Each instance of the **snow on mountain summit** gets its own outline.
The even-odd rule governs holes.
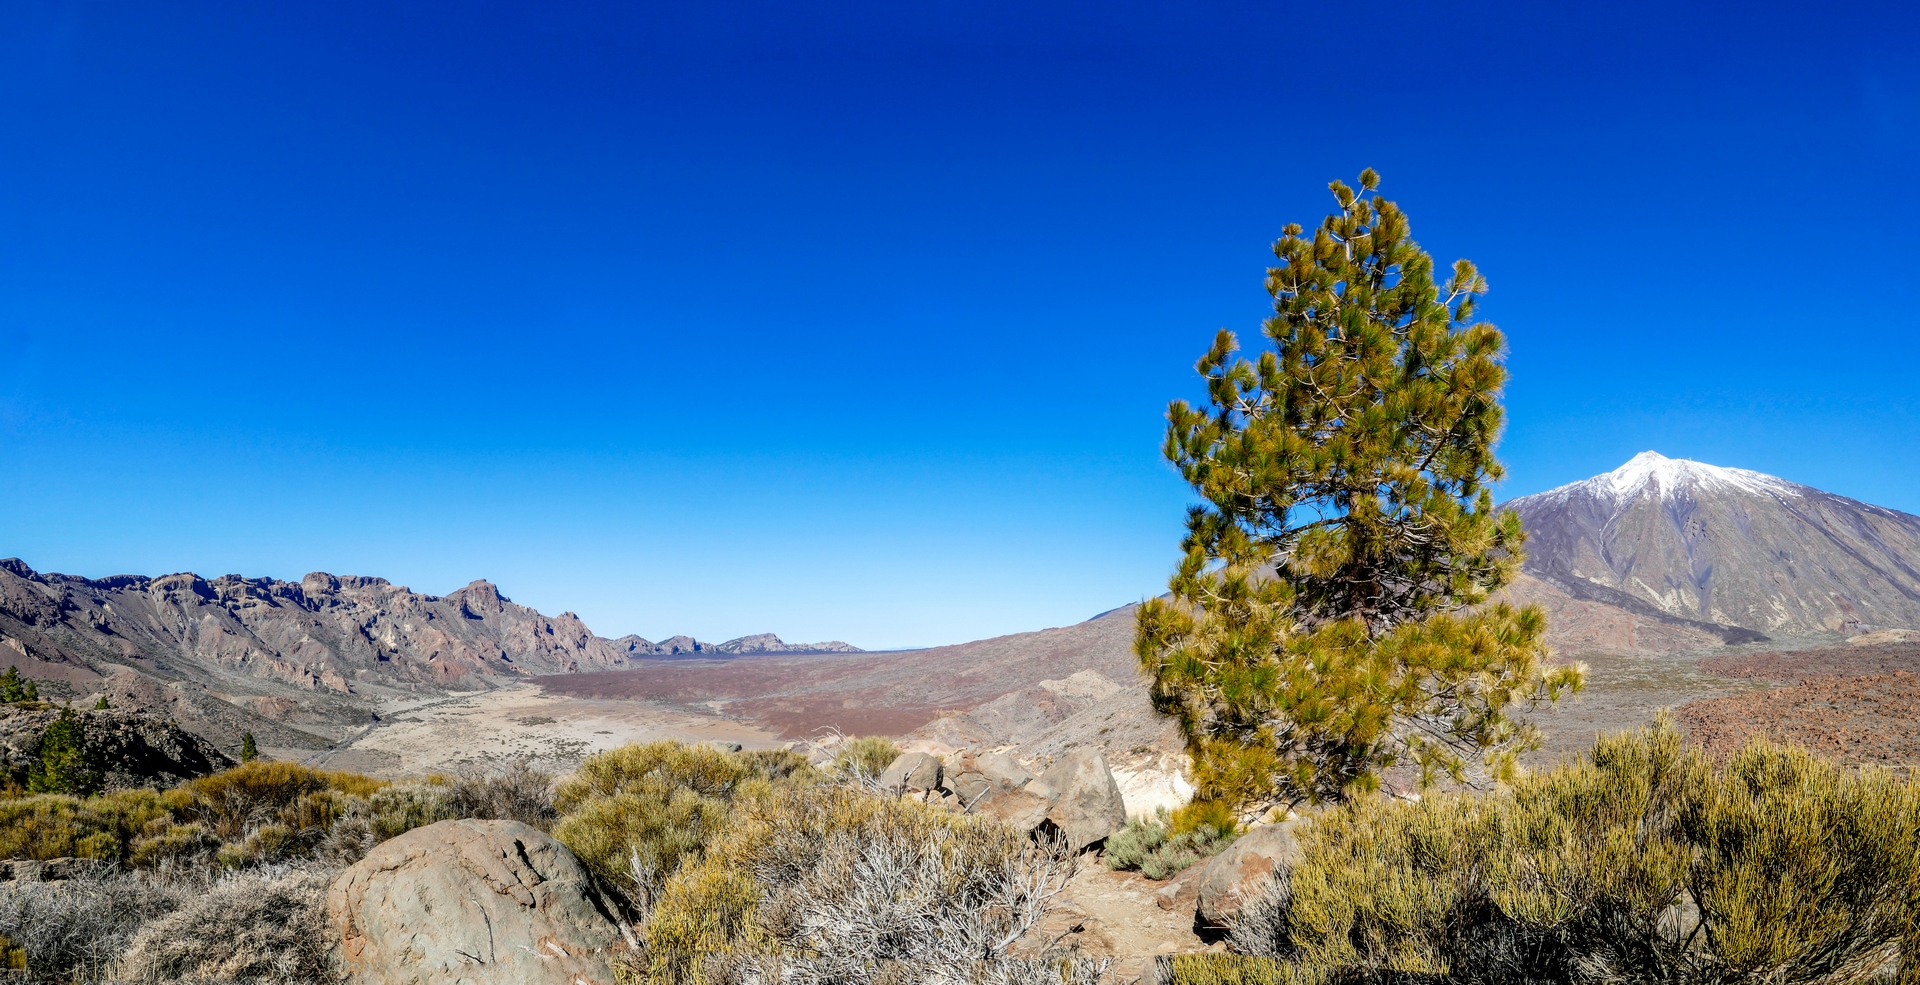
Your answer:
[[[1617,504],[1637,497],[1649,487],[1663,500],[1683,494],[1694,496],[1707,492],[1719,491],[1800,496],[1802,487],[1777,477],[1754,471],[1717,466],[1685,459],[1672,459],[1653,451],[1644,451],[1613,471],[1553,489],[1527,498],[1542,500],[1563,500],[1575,494],[1584,494]]]
[[[1669,458],[1649,450],[1608,473],[1508,502],[1528,532],[1526,570],[1579,598],[1593,598],[1637,612],[1649,607],[1674,618],[1768,634],[1860,633],[1876,628],[1920,628],[1920,518],[1858,501],[1762,473]]]

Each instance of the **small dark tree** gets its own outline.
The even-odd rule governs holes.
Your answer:
[[[95,710],[110,710],[111,706],[107,695],[101,695],[98,699],[95,706]]]
[[[86,750],[84,722],[69,707],[62,709],[58,718],[47,726],[42,734],[38,762],[29,770],[28,789],[37,793],[66,793],[80,795],[95,792],[102,778]]]
[[[240,758],[242,762],[251,762],[257,758],[258,752],[254,735],[250,731],[243,734],[240,752]]]
[[[22,701],[25,697],[23,680],[16,666],[9,666],[5,673],[0,675],[0,701],[11,703]]]
[[[36,682],[30,679],[24,679],[22,686],[22,699],[25,701],[39,701],[39,695]]]
[[[1139,611],[1136,646],[1157,707],[1178,717],[1195,765],[1198,816],[1344,798],[1380,786],[1383,772],[1402,763],[1416,767],[1423,787],[1444,776],[1463,781],[1511,775],[1516,753],[1539,743],[1533,728],[1509,714],[1518,704],[1552,700],[1582,683],[1578,668],[1546,668],[1545,618],[1537,608],[1485,605],[1490,591],[1507,584],[1522,558],[1519,517],[1493,508],[1489,485],[1504,474],[1491,449],[1502,425],[1503,336],[1473,313],[1486,282],[1468,260],[1457,261],[1444,287],[1435,284],[1432,258],[1411,239],[1409,221],[1394,203],[1331,184],[1339,209],[1308,236],[1298,224],[1285,227],[1266,283],[1276,312],[1263,326],[1271,347],[1252,362],[1236,358],[1237,338],[1223,329],[1199,364],[1212,406],[1171,403],[1165,453],[1205,502],[1191,509],[1170,599],[1149,601]],[[1359,179],[1362,192],[1375,191],[1378,176],[1368,169]]]

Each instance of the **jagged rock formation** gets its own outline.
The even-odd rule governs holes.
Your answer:
[[[773,634],[757,634],[728,641],[712,648],[716,653],[737,655],[783,653],[805,654],[814,653],[856,653],[865,652],[842,641],[788,644]]]
[[[237,765],[236,761],[204,739],[159,716],[115,711],[75,710],[84,734],[83,747],[89,762],[100,771],[103,790],[151,787],[163,789]],[[0,705],[0,781],[25,787],[29,770],[38,762],[45,728],[58,719],[61,710],[42,704]]]
[[[737,638],[720,644],[705,643],[683,634],[655,643],[635,635],[627,635],[611,642],[630,659],[659,658],[720,658],[743,655],[776,654],[859,653],[866,652],[842,641],[793,644],[786,643],[774,634],[766,633]]]
[[[480,679],[625,667],[626,656],[568,612],[551,618],[508,600],[489,582],[477,581],[443,598],[420,594],[378,578],[311,573],[298,583],[230,575],[208,580],[187,572],[159,577],[117,576],[97,580],[36,572],[17,559],[0,560],[0,628],[15,649],[44,661],[81,665],[97,672],[106,664],[131,664],[154,676],[202,681],[252,677],[318,693],[348,694],[357,681],[369,679],[443,685],[478,683]]]
[[[1663,615],[1731,642],[1756,642],[1758,634],[1795,635],[1920,627],[1920,517],[1870,505],[1757,472],[1713,466],[1644,452],[1613,472],[1509,502],[1528,530],[1526,571],[1573,596],[1633,612]],[[1755,636],[1726,632],[1734,626]]]

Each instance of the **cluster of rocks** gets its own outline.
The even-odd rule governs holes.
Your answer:
[[[962,751],[944,761],[926,752],[908,752],[898,757],[877,781],[884,791],[897,795],[916,795],[953,809],[996,817],[1031,833],[1061,838],[1075,853],[1096,847],[1125,826],[1128,813],[1119,787],[1099,749],[1083,748],[1070,751],[1037,777],[1008,755],[974,750]],[[1299,854],[1293,822],[1255,826],[1217,856],[1187,871],[1165,889],[1161,903],[1168,908],[1194,906],[1197,926],[1227,929],[1246,901],[1262,890],[1277,871],[1292,867]]]
[[[137,712],[74,709],[74,715],[81,722],[86,762],[100,773],[101,790],[147,787],[165,788],[238,765],[234,759],[202,737],[184,729],[171,720]],[[24,787],[30,770],[40,761],[41,745],[47,726],[58,720],[63,709],[44,703],[0,705],[0,778]]]
[[[423,983],[612,985],[617,957],[636,943],[581,862],[551,835],[512,821],[453,820],[420,827],[383,843],[333,881],[327,900],[328,918],[340,938],[344,967],[360,985],[419,985]],[[953,810],[994,816],[1042,836],[1062,838],[1074,851],[1091,850],[1126,825],[1125,804],[1101,752],[1088,748],[1069,753],[1037,776],[1006,755],[974,750],[941,759],[918,752],[899,756],[878,781],[896,796],[918,796]],[[1167,887],[1162,905],[1194,906],[1200,925],[1226,927],[1242,904],[1298,855],[1290,824],[1256,827],[1224,852]]]
[[[1126,826],[1127,813],[1123,795],[1100,749],[1085,748],[1069,751],[1037,778],[1014,759],[1003,754],[973,750],[958,752],[947,763],[926,752],[911,752],[900,755],[877,780],[882,790],[897,795],[916,795],[959,811],[996,817],[1025,831],[1061,838],[1075,853],[1094,846]]]

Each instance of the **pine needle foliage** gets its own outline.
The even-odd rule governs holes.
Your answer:
[[[1486,602],[1518,569],[1524,537],[1517,514],[1494,509],[1489,485],[1504,475],[1492,449],[1503,423],[1504,336],[1474,313],[1487,282],[1468,260],[1457,261],[1443,285],[1398,206],[1376,194],[1379,176],[1368,169],[1356,190],[1337,180],[1329,185],[1339,207],[1309,235],[1297,224],[1286,225],[1265,283],[1275,307],[1263,330],[1270,347],[1248,361],[1232,331],[1222,330],[1197,365],[1209,392],[1207,408],[1172,402],[1164,452],[1205,502],[1191,509],[1170,599],[1148,601],[1140,610],[1135,644],[1158,708],[1178,718],[1195,762],[1198,795],[1255,814],[1271,806],[1338,800],[1379,787],[1385,770],[1414,765],[1421,785],[1510,778],[1518,752],[1539,744],[1534,730],[1511,715],[1518,706],[1555,699],[1583,683],[1579,668],[1547,668],[1543,612]]]

